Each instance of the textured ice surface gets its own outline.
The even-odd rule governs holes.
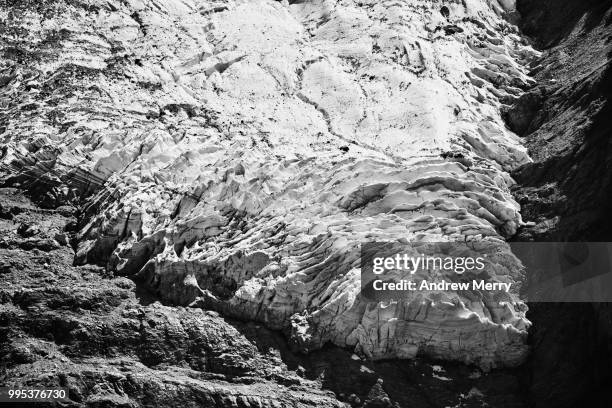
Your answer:
[[[514,1],[328,0],[299,1],[94,0],[74,2],[53,16],[30,13],[18,23],[28,26],[33,56],[2,89],[3,107],[12,118],[5,130],[6,151],[3,160],[25,179],[55,184],[52,194],[94,191],[83,213],[92,219],[81,231],[77,262],[104,262],[118,274],[140,277],[147,287],[169,303],[206,307],[285,331],[297,348],[308,351],[331,341],[374,358],[411,358],[420,353],[439,358],[477,363],[484,367],[519,364],[526,352],[526,308],[514,294],[498,297],[485,293],[445,293],[418,295],[403,302],[371,303],[359,296],[359,247],[364,241],[481,241],[498,244],[515,232],[521,221],[518,204],[511,198],[509,171],[530,160],[516,135],[505,128],[499,109],[519,97],[532,83],[523,65],[535,55],[510,23]],[[489,280],[514,283],[521,272],[511,257],[501,256]]]

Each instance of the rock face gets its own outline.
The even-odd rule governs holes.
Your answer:
[[[608,1],[569,1],[555,2],[559,7],[548,7],[552,3],[540,1],[522,1],[519,5],[524,15],[526,32],[535,36],[536,41],[549,47],[541,59],[534,62],[532,72],[539,86],[523,96],[510,112],[518,117],[524,117],[520,112],[528,108],[533,116],[525,119],[521,129],[534,162],[519,168],[513,175],[522,187],[515,192],[522,206],[524,218],[536,223],[535,227],[524,228],[519,236],[523,239],[538,239],[609,241],[611,226],[608,215],[611,211],[609,196],[612,189],[612,153],[609,136],[612,129],[610,95],[612,91],[611,68],[609,62],[612,51],[610,23],[612,3]],[[552,32],[547,28],[559,26],[565,27]]]
[[[612,146],[609,139],[612,129],[612,69],[610,63],[612,52],[612,2],[605,0],[522,0],[517,2],[517,7],[523,17],[522,28],[544,51],[542,57],[533,64],[532,73],[539,86],[522,97],[509,112],[509,116],[516,119],[534,162],[516,170],[513,174],[518,183],[514,193],[522,208],[523,217],[534,225],[521,228],[515,239],[524,240],[579,241],[612,241],[610,218],[612,185]],[[527,365],[528,393],[530,404],[536,407],[573,407],[585,403],[594,407],[612,406],[612,399],[608,391],[612,372],[612,309],[609,304],[586,304],[531,304],[528,316],[534,323],[530,338],[532,352]],[[522,112],[531,112],[527,118]]]
[[[99,407],[174,406],[179,407],[344,407],[331,392],[323,390],[320,383],[299,377],[282,362],[280,356],[263,348],[259,349],[251,337],[257,328],[224,320],[215,312],[165,306],[136,291],[134,282],[124,277],[112,277],[102,268],[94,266],[72,267],[74,252],[70,246],[60,244],[52,237],[70,227],[75,218],[69,209],[46,210],[38,208],[16,190],[2,188],[0,192],[0,205],[12,215],[0,218],[0,277],[3,283],[0,289],[0,385],[11,387],[33,386],[44,387],[66,387],[69,391],[69,402],[52,406]],[[39,241],[53,240],[54,248],[39,245],[23,250],[23,235],[15,232],[25,223],[40,229],[32,237]]]
[[[59,236],[74,237],[74,208],[41,209],[23,195],[23,189],[0,188],[0,382],[1,386],[66,387],[70,400],[59,404],[35,404],[40,406],[83,407],[219,407],[236,408],[317,407],[392,408],[396,407],[437,408],[461,405],[470,406],[523,407],[518,377],[512,371],[498,370],[486,373],[474,367],[421,360],[370,361],[345,350],[329,346],[306,355],[292,353],[283,335],[255,323],[238,322],[201,309],[165,306],[126,277],[116,277],[98,265],[72,266],[74,252]],[[54,246],[22,249],[24,224],[37,241],[55,240]]]
[[[525,67],[536,55],[511,22],[516,19],[513,1],[309,1],[302,2],[161,0],[73,1],[24,1],[2,9],[4,46],[2,63],[3,166],[12,175],[6,182],[22,184],[51,204],[89,196],[81,210],[76,263],[105,265],[113,274],[132,277],[169,304],[201,307],[284,331],[298,350],[310,351],[330,342],[374,358],[412,358],[420,354],[489,367],[520,364],[526,354],[526,309],[514,293],[497,299],[482,293],[442,293],[389,304],[368,302],[359,295],[359,245],[365,241],[475,241],[501,244],[522,225],[519,207],[509,191],[514,182],[508,173],[531,161],[517,136],[506,128],[500,113],[534,84]],[[491,281],[514,282],[520,280],[520,269],[502,255]]]

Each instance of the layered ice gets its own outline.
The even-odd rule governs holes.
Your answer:
[[[518,137],[506,128],[499,112],[534,84],[524,67],[535,55],[513,24],[515,2],[482,0],[452,1],[412,0],[204,1],[190,0],[59,1],[57,15],[42,15],[30,10],[9,24],[28,25],[30,48],[22,66],[3,66],[2,108],[10,119],[1,138],[6,145],[3,161],[22,183],[43,183],[57,199],[90,196],[85,204],[76,262],[104,263],[116,274],[135,277],[167,303],[215,309],[227,316],[256,321],[285,332],[298,350],[309,351],[331,342],[374,358],[412,358],[420,354],[488,366],[520,364],[526,353],[527,309],[515,293],[495,297],[483,292],[422,294],[403,301],[371,302],[360,296],[360,244],[368,241],[401,242],[472,241],[501,245],[506,251],[489,277],[492,281],[517,283],[522,273],[503,242],[521,225],[520,208],[508,191],[514,182],[507,173],[530,160]]]

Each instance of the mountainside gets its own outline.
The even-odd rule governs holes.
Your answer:
[[[360,293],[360,246],[366,242],[464,242],[491,249],[488,273],[463,276],[519,286],[524,274],[506,240],[607,240],[610,181],[609,134],[609,2],[481,0],[358,0],[251,1],[157,0],[0,0],[0,99],[2,263],[0,273],[7,285],[0,293],[0,383],[60,384],[69,387],[74,406],[343,406],[366,407],[571,406],[606,382],[595,370],[581,378],[579,371],[595,361],[606,339],[607,306],[574,305],[564,318],[562,308],[526,304],[517,292],[445,291],[413,294],[404,302],[373,302]],[[572,345],[566,333],[578,328],[598,332],[596,339],[584,339],[567,360],[577,366],[563,374],[555,364]],[[440,274],[434,280],[458,280],[456,273]],[[541,379],[546,375],[558,378],[554,385]]]
[[[313,350],[331,342],[375,358],[428,356],[477,363],[484,367],[519,364],[524,358],[527,321],[518,298],[494,299],[487,292],[468,296],[444,293],[428,298],[415,297],[410,304],[372,304],[359,297],[359,245],[366,240],[452,241],[477,240],[494,243],[515,233],[522,220],[511,194],[508,172],[530,161],[518,138],[504,127],[499,108],[512,102],[533,84],[523,65],[536,55],[505,17],[512,4],[412,2],[302,2],[291,4],[270,1],[220,2],[164,1],[19,3],[10,8],[6,18],[4,76],[6,165],[11,171],[11,182],[34,183],[53,203],[93,193],[82,208],[76,262],[100,264],[119,275],[135,277],[168,304],[200,306],[286,332],[296,349]],[[500,258],[494,281],[515,282],[520,272]],[[446,334],[431,336],[440,324]]]
[[[522,28],[544,52],[541,58],[534,63],[531,73],[538,83],[537,87],[521,97],[508,114],[509,125],[524,138],[533,162],[518,169],[512,174],[518,185],[514,191],[524,219],[533,223],[520,229],[515,240],[612,242],[610,218],[612,189],[612,111],[610,101],[612,93],[612,0],[520,0],[516,5],[523,18]],[[574,407],[580,404],[605,407],[612,405],[612,399],[608,391],[612,378],[612,306],[604,303],[577,303],[573,304],[530,304],[529,319],[534,323],[530,335],[531,355],[527,364],[529,400],[537,407]]]
[[[517,192],[524,218],[535,222],[536,226],[524,230],[518,237],[564,241],[610,241],[610,193],[612,189],[612,153],[609,136],[612,132],[611,109],[609,97],[612,93],[612,82],[610,60],[612,54],[611,1],[565,1],[555,3],[540,1],[519,1],[519,9],[524,15],[524,31],[547,48],[542,58],[535,63],[531,73],[539,85],[521,97],[510,113],[510,123],[520,135],[525,137],[527,147],[534,162],[520,168],[513,175],[521,187]]]

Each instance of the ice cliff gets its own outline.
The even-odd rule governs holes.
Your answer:
[[[76,263],[104,263],[114,274],[132,277],[169,304],[207,308],[285,332],[296,348],[307,352],[330,342],[374,358],[411,358],[419,354],[489,367],[520,364],[526,354],[526,308],[515,293],[502,297],[481,293],[433,293],[398,302],[369,302],[360,295],[359,248],[364,241],[470,241],[500,245],[521,226],[520,208],[508,190],[514,184],[509,172],[531,161],[517,136],[505,127],[500,112],[534,85],[525,67],[537,55],[517,30],[513,0],[404,1],[400,0],[208,1],[186,0],[82,0],[59,2],[38,12],[34,1],[19,2],[0,16],[10,31],[0,66],[0,106],[7,119],[1,124],[2,164],[14,174],[11,181],[37,189],[54,201],[88,199],[83,204]],[[518,282],[521,272],[505,250],[488,277],[491,281]]]

